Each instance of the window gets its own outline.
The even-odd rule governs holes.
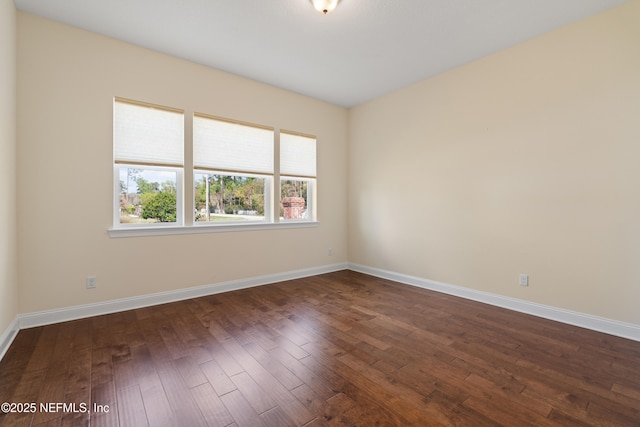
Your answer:
[[[272,217],[270,207],[272,198],[270,190],[274,171],[274,129],[262,127],[201,115],[195,115],[193,123],[194,145],[194,189],[195,223],[242,221],[270,221]]]
[[[280,135],[280,190],[281,202],[280,217],[282,221],[301,220],[315,220],[314,206],[315,202],[316,168],[316,141],[314,137],[282,131]]]
[[[265,224],[269,226],[296,227],[293,223],[314,223],[316,219],[316,137],[198,113],[192,115],[192,136],[185,140],[185,114],[182,110],[118,98],[114,99],[114,225],[110,233],[112,237],[155,234],[169,234],[254,228]],[[193,199],[184,201],[184,188],[193,188]],[[192,153],[193,157],[185,171],[184,152]]]
[[[196,171],[194,180],[195,188],[195,223],[250,221],[265,221],[269,213],[265,195],[268,194],[269,180],[263,176],[251,175],[234,175]]]
[[[184,152],[183,146],[184,136],[184,120],[182,111],[169,108],[120,99],[116,99],[114,103],[114,175],[117,182],[115,186],[114,227],[169,224],[177,225],[182,223],[182,176]]]

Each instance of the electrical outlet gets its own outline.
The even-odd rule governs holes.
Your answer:
[[[88,276],[86,279],[86,288],[89,289],[95,289],[97,285],[97,278],[94,276]]]
[[[333,257],[333,249],[331,248],[329,248],[327,252],[327,255],[331,257],[332,255]]]
[[[529,278],[527,274],[520,274],[519,277],[519,282],[520,286],[528,286],[529,284]]]

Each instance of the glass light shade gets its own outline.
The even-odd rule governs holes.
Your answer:
[[[326,15],[327,14],[333,11],[336,7],[340,0],[311,0],[312,3],[315,9],[320,12]]]

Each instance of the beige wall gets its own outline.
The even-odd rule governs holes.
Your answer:
[[[18,138],[18,171],[20,312],[25,313],[190,287],[347,262],[346,162],[347,110],[235,76],[19,12],[18,17]],[[109,238],[107,231],[112,223],[112,99],[118,96],[227,117],[316,135],[318,142],[319,228],[133,238]],[[85,278],[88,274],[97,276],[97,290],[85,290]],[[328,256],[328,248],[333,248],[333,257]]]
[[[45,310],[320,266],[347,261],[640,325],[638,274],[640,254],[640,198],[637,191],[640,130],[636,123],[640,113],[640,1],[633,2],[352,109],[346,110],[272,87],[22,13],[18,13],[18,208],[20,213],[18,251],[16,259],[16,216],[10,207],[15,197],[15,119],[13,107],[15,11],[11,0],[2,0],[0,51],[0,121],[2,180],[0,271],[0,332],[16,314]],[[112,220],[111,107],[115,95],[318,135],[320,224],[318,228],[116,239],[107,236]],[[84,288],[86,275],[98,276],[98,288],[89,292]],[[518,273],[529,273],[531,284],[527,289],[517,285]],[[15,309],[17,276],[19,280],[19,311]]]
[[[0,336],[6,330],[18,312],[17,248],[16,183],[16,31],[16,11],[12,0],[0,0]]]
[[[349,258],[350,262],[640,325],[640,191],[640,1],[633,2],[453,70],[352,109],[349,118],[349,175],[350,183]],[[530,287],[518,287],[518,273],[530,274]]]

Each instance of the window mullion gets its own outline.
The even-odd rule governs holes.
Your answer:
[[[274,129],[274,164],[273,187],[271,194],[272,206],[271,213],[273,216],[272,221],[276,223],[280,222],[280,207],[281,203],[280,186],[280,129]]]
[[[193,146],[193,113],[189,111],[184,111],[184,158],[183,181],[183,198],[182,205],[178,207],[183,213],[183,219],[185,226],[192,226],[194,223],[194,214],[195,210],[194,203],[194,185]]]

